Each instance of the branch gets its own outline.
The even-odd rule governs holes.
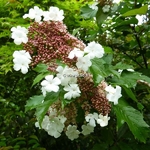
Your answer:
[[[145,51],[142,49],[142,48],[140,40],[138,35],[135,29],[135,28],[136,27],[132,28],[135,34],[134,34],[140,49],[140,54],[142,55],[144,62],[146,68],[148,68],[147,61],[145,56],[143,52]]]

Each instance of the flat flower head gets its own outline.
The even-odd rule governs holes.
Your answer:
[[[77,126],[73,125],[69,125],[67,128],[66,134],[69,139],[73,141],[73,140],[78,138],[80,133],[77,129]]]
[[[89,57],[87,56],[83,56],[85,57],[80,57],[77,59],[77,63],[76,64],[77,68],[83,70],[83,71],[87,71],[88,69],[92,64],[92,63]]]
[[[54,91],[52,92],[57,92],[59,90],[59,86],[58,86],[61,82],[59,78],[55,77],[55,79],[53,75],[48,75],[44,78],[46,79],[41,82],[42,87],[46,90],[45,91],[49,92]]]
[[[100,114],[98,120],[97,118],[97,123],[100,124],[101,127],[104,127],[108,125],[108,121],[110,120],[110,116],[109,118],[108,115],[104,116]]]
[[[103,57],[104,53],[104,49],[100,44],[95,42],[95,41],[91,42],[90,42],[86,48],[85,46],[84,52],[87,53],[87,54],[91,60],[92,59],[95,57],[99,58]]]

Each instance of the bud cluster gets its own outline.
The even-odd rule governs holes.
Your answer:
[[[28,41],[25,45],[24,43],[24,49],[30,53],[32,57],[32,64],[33,66],[38,64],[39,63],[48,63],[54,60],[59,59],[57,60],[62,60],[64,63],[71,64],[74,62],[68,58],[68,55],[73,48],[76,47],[82,49],[85,47],[84,43],[71,35],[72,34],[69,34],[66,27],[62,22],[46,21],[41,23],[34,22],[28,29]]]

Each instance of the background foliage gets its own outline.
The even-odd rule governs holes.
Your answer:
[[[114,12],[103,13],[100,4],[98,11],[93,10],[87,5],[92,3],[92,0],[87,1],[81,0],[65,0],[61,1],[57,0],[35,0],[31,1],[27,0],[0,0],[0,108],[0,149],[9,150],[7,149],[24,150],[30,149],[41,150],[47,149],[72,150],[97,150],[101,149],[120,150],[134,150],[141,149],[145,150],[149,149],[150,143],[150,135],[148,125],[150,125],[150,86],[148,82],[150,76],[150,23],[150,10],[148,8],[149,1],[145,0],[125,0],[120,3]],[[43,131],[35,128],[34,123],[35,123],[34,110],[25,112],[26,101],[32,96],[40,93],[39,86],[37,85],[31,88],[34,79],[37,75],[37,72],[31,71],[25,76],[20,73],[13,70],[12,55],[13,52],[22,48],[15,45],[10,37],[11,33],[10,31],[11,27],[19,25],[27,27],[29,25],[29,21],[22,18],[23,15],[28,12],[28,10],[34,6],[38,6],[43,9],[46,10],[53,5],[63,9],[65,14],[65,19],[64,21],[67,26],[70,33],[87,43],[94,40],[102,44],[108,52],[108,55],[105,59],[107,64],[95,64],[94,73],[99,75],[99,70],[112,65],[113,69],[117,69],[117,65],[123,69],[126,69],[126,65],[130,65],[134,67],[133,69],[139,72],[131,75],[128,71],[123,71],[123,75],[119,80],[111,77],[107,78],[107,81],[113,83],[117,83],[123,87],[123,91],[126,96],[122,98],[117,106],[111,111],[111,119],[108,126],[105,128],[96,128],[95,132],[89,136],[81,137],[72,142],[63,135],[59,138],[55,139]],[[146,21],[141,25],[137,25],[138,21],[135,16],[138,14],[146,14]],[[135,84],[141,75],[142,74],[141,80],[146,80],[147,82],[143,82],[139,81],[137,85],[130,91],[128,87]],[[108,69],[108,73],[112,68]],[[143,121],[143,115],[145,121]],[[124,119],[125,123],[122,122]],[[109,16],[112,18],[107,18]]]

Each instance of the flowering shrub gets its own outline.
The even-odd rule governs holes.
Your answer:
[[[14,43],[18,45],[22,44],[24,50],[16,51],[13,53],[14,70],[18,71],[20,70],[24,74],[31,70],[35,70],[38,74],[33,82],[33,86],[40,85],[41,91],[41,95],[35,95],[28,100],[26,106],[26,112],[32,109],[36,109],[35,113],[37,121],[34,125],[40,129],[44,129],[48,134],[57,138],[61,136],[62,132],[65,132],[66,136],[71,140],[77,139],[80,134],[86,135],[91,134],[96,126],[104,127],[108,125],[111,118],[110,113],[113,108],[117,116],[118,116],[122,108],[126,114],[126,107],[120,108],[114,106],[123,101],[122,86],[126,94],[134,98],[133,94],[130,88],[134,88],[138,79],[147,79],[146,77],[132,70],[130,65],[123,65],[118,64],[114,66],[110,64],[108,51],[109,47],[105,47],[94,41],[90,42],[86,44],[69,33],[66,26],[63,22],[64,16],[63,11],[56,7],[50,7],[48,11],[44,11],[36,6],[28,11],[30,12],[22,17],[34,20],[27,29],[19,26],[11,28],[12,34],[12,38],[14,39]],[[136,74],[136,81],[134,78],[134,83],[126,80],[128,72],[131,76]],[[128,119],[125,114],[122,118],[118,118],[128,123],[132,117]],[[106,4],[103,8],[103,12],[108,12],[109,8]],[[129,125],[131,130],[135,136],[137,136],[136,131],[134,133],[132,126]],[[145,127],[148,127],[148,125],[141,119]],[[121,72],[117,71],[121,68]],[[81,111],[84,113],[79,113]]]

